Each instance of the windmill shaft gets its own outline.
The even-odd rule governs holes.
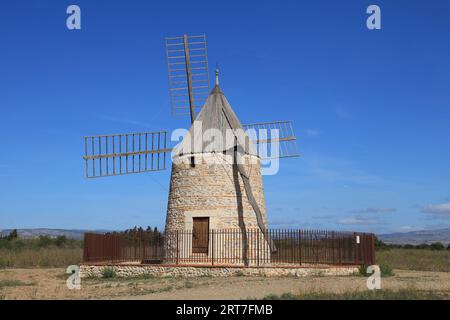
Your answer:
[[[184,35],[183,39],[184,43],[185,59],[186,66],[187,82],[188,87],[189,103],[190,111],[191,123],[194,123],[195,117],[194,102],[192,88],[192,81],[190,64],[189,49],[188,36]]]
[[[99,159],[117,157],[123,157],[137,155],[154,154],[170,152],[173,150],[171,148],[167,148],[165,149],[152,150],[138,151],[132,152],[114,153],[95,155],[83,156],[83,159],[86,160]]]
[[[296,140],[296,137],[294,136],[290,136],[288,137],[273,139],[258,139],[256,142],[257,144],[277,142],[288,141]]]

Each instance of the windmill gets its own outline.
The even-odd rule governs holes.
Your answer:
[[[91,178],[165,170],[168,159],[172,158],[172,166],[165,231],[170,232],[178,230],[193,230],[190,242],[192,253],[208,253],[208,238],[201,236],[205,231],[212,229],[233,229],[240,228],[244,234],[246,228],[258,228],[272,253],[276,249],[267,233],[267,221],[261,171],[261,160],[279,158],[298,157],[296,140],[291,121],[278,121],[242,125],[219,85],[219,75],[216,67],[214,88],[210,90],[206,35],[165,37],[171,111],[174,116],[182,115],[190,116],[190,127],[181,142],[175,146],[169,146],[167,131],[161,131],[91,136],[85,137],[85,153],[86,177]],[[216,137],[227,137],[227,139],[205,139],[206,132],[213,132]],[[269,148],[278,152],[268,155],[265,151]]]

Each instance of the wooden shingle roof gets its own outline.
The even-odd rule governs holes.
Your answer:
[[[185,135],[182,142],[176,148],[176,155],[212,152],[221,153],[230,151],[237,145],[240,150],[245,150],[245,154],[257,155],[256,149],[244,131],[243,127],[228,101],[218,85],[216,85],[210,94],[201,110],[196,117],[194,122],[189,130],[189,135]],[[193,140],[188,138],[193,136]]]

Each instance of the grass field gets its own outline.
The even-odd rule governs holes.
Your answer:
[[[419,290],[410,288],[396,290],[386,289],[368,291],[370,290],[362,291],[350,291],[342,293],[324,292],[316,292],[297,294],[288,293],[280,295],[272,294],[263,298],[263,300],[431,300],[437,300],[448,299],[448,295],[429,290]]]
[[[437,251],[425,249],[389,249],[385,250],[380,250],[376,252],[376,260],[377,264],[386,264],[395,269],[426,271],[435,271],[450,272],[450,250],[443,250]]]
[[[66,267],[73,264],[79,264],[82,260],[82,241],[73,240],[62,237],[55,238],[43,237],[32,239],[21,239],[19,238],[10,240],[4,239],[0,239],[0,268],[28,268],[51,267]]]
[[[80,263],[82,259],[82,249],[78,248],[40,248],[38,249],[32,249],[14,250],[0,249],[0,268],[28,268],[51,267],[67,267],[67,266]]]
[[[0,269],[0,299],[175,299],[179,300],[194,299],[347,299],[450,299],[450,273],[446,272],[395,270],[395,275],[390,277],[382,278],[382,289],[376,292],[368,290],[366,286],[366,278],[360,275],[348,276],[275,277],[200,277],[196,278],[168,277],[159,278],[153,277],[123,278],[82,278],[80,290],[69,290],[66,285],[67,276],[65,268],[31,268],[25,269],[16,268],[12,269]]]

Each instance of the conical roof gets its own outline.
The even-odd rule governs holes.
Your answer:
[[[237,145],[240,150],[247,154],[257,155],[254,145],[250,141],[239,120],[225,96],[217,83],[208,97],[205,103],[188,132],[184,137],[182,142],[175,148],[175,154],[181,155],[185,154],[217,152],[215,153],[229,152]]]

